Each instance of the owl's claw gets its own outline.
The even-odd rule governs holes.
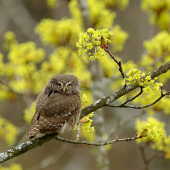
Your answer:
[[[79,136],[80,138],[80,129],[81,123],[77,123],[77,128],[76,141],[79,141],[80,140]]]
[[[78,133],[76,136],[76,142],[80,140],[79,135]]]
[[[55,138],[57,139],[61,139],[60,138],[57,134]]]

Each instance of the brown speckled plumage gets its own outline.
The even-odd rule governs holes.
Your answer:
[[[62,133],[67,129],[73,128],[75,125],[79,120],[81,108],[81,94],[79,90],[79,82],[76,76],[69,74],[59,74],[50,78],[42,93],[38,96],[36,103],[36,111],[32,119],[32,123],[33,127],[31,131],[27,134],[27,137],[32,138],[38,138],[43,136],[47,134],[56,133],[60,134],[61,133]]]

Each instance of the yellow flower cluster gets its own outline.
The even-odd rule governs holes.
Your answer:
[[[86,130],[91,133],[92,132],[94,131],[94,127],[91,127],[92,121],[94,121],[90,119],[93,115],[93,113],[91,113],[81,119],[80,121],[83,125],[85,129]]]
[[[44,72],[48,72],[50,75],[51,76],[56,73],[60,73],[62,71],[68,71],[64,69],[66,69],[66,65],[65,67],[67,60],[71,61],[70,60],[71,49],[64,47],[60,47],[58,48],[51,53],[49,57],[49,61],[44,61],[42,64],[42,70],[40,71]],[[69,65],[69,63],[67,67],[71,66]]]
[[[169,27],[170,21],[170,1],[166,0],[143,0],[141,6],[142,10],[146,12],[149,16],[151,25],[152,24],[158,24],[159,27],[165,30],[170,30],[170,25]]]
[[[101,41],[102,37],[106,43],[105,44],[111,43],[110,42],[110,40],[108,39],[110,35],[112,35],[113,34],[106,29],[100,30],[94,30],[93,28],[89,28],[86,33],[80,33],[79,37],[79,41],[76,44],[77,49],[78,47],[78,51],[79,55],[87,53],[88,51],[94,48],[95,52],[94,51],[94,55],[90,56],[90,59],[93,60],[95,58],[100,59],[100,56],[103,56],[105,52],[104,51],[100,46],[101,44],[102,39]],[[91,54],[92,53],[88,54],[91,55]]]
[[[161,60],[163,59],[167,61],[165,62],[169,61],[170,57],[169,58],[170,48],[170,35],[167,31],[163,31],[159,33],[151,40],[147,41],[144,42],[144,46],[147,51],[148,55],[148,58],[151,58],[152,57],[154,61],[157,57],[157,59]]]
[[[8,54],[8,61],[5,65],[3,62],[3,66],[2,75],[6,76],[6,77],[9,82],[9,84],[8,84],[14,91],[18,92],[22,92],[26,90],[27,88],[30,92],[34,92],[37,91],[37,82],[36,84],[38,77],[39,79],[39,75],[37,71],[37,64],[39,64],[44,58],[44,50],[40,48],[37,49],[35,43],[31,42],[28,42],[20,44],[15,44],[11,45],[10,50]]]
[[[8,49],[12,46],[11,45],[18,43],[17,42],[15,35],[12,31],[7,31],[4,35],[4,41],[5,41],[3,45],[3,49],[6,50],[10,50]]]
[[[87,104],[88,100],[87,96],[84,92],[82,96],[82,102],[83,100],[85,104],[86,102]]]
[[[69,44],[74,46],[75,43],[78,37],[80,30],[79,24],[73,19],[68,19],[64,18],[59,21],[58,21],[51,19],[43,19],[36,27],[35,32],[40,35],[41,41],[52,46],[63,46],[69,43]]]
[[[83,31],[83,21],[81,9],[79,5],[79,4],[78,0],[71,0],[68,6],[69,8],[70,13],[71,17],[76,23],[77,27],[78,25],[80,29],[81,28],[80,32]]]
[[[170,35],[167,31],[163,31],[159,33],[152,39],[144,42],[144,46],[146,50],[146,54],[142,55],[141,63],[140,61],[142,67],[146,69],[144,70],[150,71],[158,67],[162,64],[166,62],[170,61],[170,54],[169,56],[170,50]],[[167,81],[169,78],[169,74],[165,74],[161,76],[159,76],[159,80],[163,83]]]
[[[117,25],[113,27],[110,31],[112,34],[111,38],[110,36],[111,44],[113,47],[113,52],[121,51],[124,45],[126,40],[128,37],[128,33],[122,30],[121,30],[120,26]]]
[[[129,0],[104,0],[104,2],[107,8],[115,8],[116,4],[121,10],[124,10],[127,6],[129,4]]]
[[[9,50],[8,54],[7,55],[7,59],[8,59],[6,63],[3,62],[3,55],[0,51],[0,76],[4,78],[4,82],[5,83],[1,82],[0,87],[0,100],[4,100],[8,99],[13,101],[15,100],[17,96],[15,93],[39,93],[39,91],[43,88],[43,84],[44,84],[43,80],[48,78],[49,77],[42,78],[42,83],[39,81],[40,77],[44,74],[40,74],[39,70],[40,66],[40,64],[44,59],[45,54],[43,49],[41,48],[37,48],[34,42],[29,42],[18,44],[17,41],[12,41],[10,37],[15,37],[12,32],[8,32],[5,36],[7,40],[10,40],[14,43],[12,43],[8,46]]]
[[[20,65],[21,64],[27,64],[31,62],[37,63],[41,62],[44,58],[44,50],[41,48],[37,49],[35,43],[31,42],[25,42],[27,43],[17,44],[13,44],[10,49],[8,56],[9,61],[10,61],[14,64]]]
[[[80,122],[81,124],[82,122],[81,129],[81,135],[86,138],[86,140],[90,141],[94,141],[95,133],[94,127],[91,127],[92,121],[94,120],[90,119],[93,115],[93,113],[91,113],[81,119]]]
[[[94,127],[91,127],[92,121],[94,121],[90,119],[93,115],[93,113],[91,113],[81,119],[80,122],[81,124],[82,122],[81,129],[81,136],[85,137],[88,141],[93,141],[95,136],[95,132]],[[82,107],[84,107],[89,104],[89,99],[90,101],[91,103],[90,95],[91,97],[91,93],[87,95],[86,94],[88,93],[83,93],[82,98]]]
[[[14,142],[19,129],[11,123],[10,122],[6,120],[1,117],[0,118],[0,137],[3,138],[4,138],[8,145],[14,144],[12,143]]]
[[[125,74],[129,77],[128,78],[124,78],[123,83],[122,81],[122,85],[126,85],[124,84],[131,85],[138,85],[142,87],[144,87],[144,92],[148,93],[153,90],[153,91],[157,93],[161,91],[160,87],[164,86],[162,85],[164,84],[155,82],[157,79],[158,78],[150,79],[152,78],[148,75],[150,74],[149,72],[147,76],[145,73],[140,73],[142,72],[137,69],[132,69],[127,73]]]
[[[138,143],[142,142],[153,141],[157,147],[158,147],[158,146],[162,148],[162,144],[161,142],[163,138],[163,135],[165,135],[165,130],[164,128],[165,124],[161,122],[159,122],[156,118],[150,117],[149,118],[148,116],[147,121],[142,121],[139,119],[136,120],[136,123],[135,128],[137,131],[138,135],[140,135],[141,134],[143,130],[147,129],[148,130],[147,133],[147,138],[143,138],[139,140],[137,140]]]
[[[0,166],[0,170],[22,170],[22,168],[20,164],[14,163],[12,164],[8,167]]]
[[[170,136],[167,136],[165,129],[165,125],[164,122],[161,122],[155,118],[150,116],[150,117],[147,118],[147,121],[142,121],[139,119],[136,120],[136,123],[135,128],[137,131],[138,135],[142,134],[144,130],[146,132],[145,135],[147,137],[142,138],[136,141],[139,143],[143,142],[147,142],[151,141],[155,143],[153,144],[152,145],[152,149],[157,149],[159,151],[163,151],[165,154],[165,158],[170,159]],[[145,130],[146,128],[147,130],[147,131]]]
[[[114,20],[116,16],[116,14],[109,9],[107,9],[103,1],[101,0],[89,0],[87,1],[88,3],[90,16],[93,28],[99,29],[106,28],[110,28],[113,24]]]

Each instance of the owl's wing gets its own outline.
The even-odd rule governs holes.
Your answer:
[[[37,97],[36,104],[36,111],[33,116],[31,123],[33,127],[32,128],[30,132],[26,135],[27,137],[32,138],[36,137],[36,136],[40,131],[39,120],[42,110],[42,109],[44,106],[45,101],[48,100],[48,96],[49,94],[45,92],[45,90]]]
[[[60,133],[66,129],[64,128],[73,127],[77,122],[79,117],[81,106],[81,101],[80,97],[74,94],[75,95],[64,95],[56,93],[52,93],[49,97],[49,101],[48,99],[45,103],[45,106],[42,108],[39,120],[40,130],[41,133],[45,133],[45,132],[49,133],[56,132],[56,131]]]
[[[32,125],[36,125],[39,119],[39,115],[40,116],[38,112],[34,112],[36,113],[34,114],[32,119],[31,122]]]
[[[48,99],[48,95],[50,95],[44,91],[37,97],[36,104],[36,109],[35,107],[36,111],[33,116],[31,123],[34,127],[35,124],[36,126],[38,119],[39,121],[40,113],[42,109],[45,105],[45,103]]]

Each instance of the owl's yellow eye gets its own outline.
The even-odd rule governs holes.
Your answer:
[[[60,87],[62,85],[59,83],[57,83],[57,87]]]
[[[70,85],[69,83],[68,87],[72,87],[71,83]]]

